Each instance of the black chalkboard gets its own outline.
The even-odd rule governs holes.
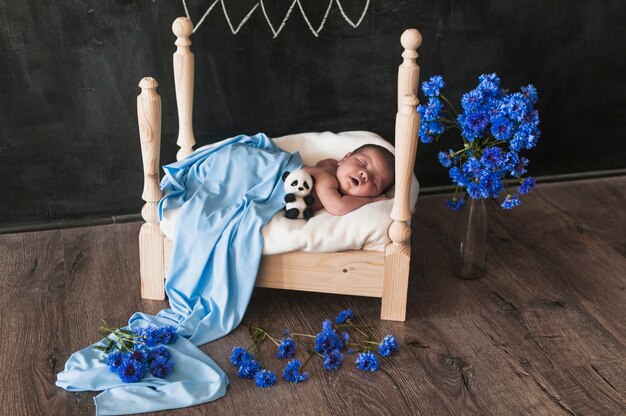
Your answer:
[[[404,28],[417,27],[424,36],[419,59],[423,78],[443,73],[449,85],[448,94],[454,99],[473,86],[478,74],[497,71],[508,89],[534,82],[539,91],[542,139],[529,156],[533,175],[625,168],[626,73],[626,9],[620,1],[493,0],[399,2],[391,0],[300,1],[313,28],[318,27],[331,3],[323,29],[315,37],[296,4],[280,33],[274,38],[258,0],[218,2],[192,38],[196,61],[194,124],[199,146],[239,133],[266,132],[270,137],[302,131],[372,130],[393,142],[397,65],[401,62],[399,38]],[[0,225],[138,213],[141,207],[142,173],[135,104],[138,82],[144,75],[157,78],[163,105],[162,163],[175,160],[177,124],[171,62],[174,49],[171,22],[186,13],[181,0],[39,2],[35,0],[5,0],[0,5]],[[419,145],[416,172],[423,186],[447,185],[446,171],[436,164],[437,146]],[[266,1],[262,5],[276,30],[294,1]],[[192,20],[197,23],[213,1],[186,0]],[[223,3],[234,28],[256,7],[235,36],[222,10]],[[366,4],[367,9],[359,27],[353,28],[342,14],[357,22]]]

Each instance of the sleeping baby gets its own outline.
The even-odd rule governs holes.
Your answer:
[[[394,175],[395,159],[393,154],[382,146],[371,144],[366,144],[345,155],[341,160],[325,159],[318,162],[315,167],[304,167],[315,179],[313,191],[314,201],[312,207],[314,211],[324,208],[332,215],[344,215],[372,202],[383,200],[388,198],[384,193],[394,184]]]

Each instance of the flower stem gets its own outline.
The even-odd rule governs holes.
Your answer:
[[[455,114],[456,115],[458,115],[458,113],[455,108],[447,98],[442,94],[440,94],[440,97],[448,104]]]
[[[251,327],[257,332],[259,332],[264,335],[263,336],[268,338],[277,346],[279,346],[279,344],[278,340],[274,338],[267,332],[263,329],[259,327]]]
[[[305,337],[316,338],[316,336],[308,334],[296,333],[290,332],[290,335],[293,336],[300,336]]]

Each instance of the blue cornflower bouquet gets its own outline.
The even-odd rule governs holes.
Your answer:
[[[101,333],[107,337],[102,344],[93,347],[107,354],[107,365],[112,372],[118,375],[124,383],[132,383],[140,381],[149,373],[158,378],[164,378],[171,372],[174,364],[170,351],[165,347],[157,344],[173,344],[177,338],[177,334],[173,326],[158,327],[150,326],[140,328],[136,331],[122,328],[109,328],[105,324],[99,328]]]
[[[311,358],[317,355],[322,359],[325,370],[329,371],[336,370],[342,367],[345,350],[350,355],[359,352],[355,362],[357,369],[364,371],[377,371],[380,365],[377,355],[372,351],[377,351],[380,357],[388,357],[399,351],[398,342],[394,336],[390,335],[385,336],[381,341],[371,341],[372,337],[363,330],[367,325],[358,325],[354,323],[354,313],[349,309],[341,312],[336,318],[334,323],[330,320],[323,321],[321,331],[315,335],[291,332],[284,330],[281,339],[274,338],[265,330],[257,326],[249,326],[249,332],[252,342],[248,350],[236,345],[231,352],[230,360],[232,365],[238,368],[238,377],[253,379],[258,387],[270,387],[276,383],[277,378],[273,372],[263,367],[252,351],[256,350],[264,340],[269,339],[274,343],[277,349],[276,357],[280,359],[290,359],[294,357],[297,351],[297,345],[293,338],[302,337],[314,340],[314,344],[310,347],[309,356],[303,364],[299,359],[289,360],[282,372],[283,379],[290,383],[300,383],[309,380],[309,373],[302,371]],[[348,330],[352,328],[367,338],[358,342],[353,341]]]
[[[533,108],[538,99],[537,91],[533,85],[522,87],[520,92],[511,93],[501,88],[499,77],[494,73],[480,75],[478,87],[462,95],[461,103],[462,112],[458,113],[452,104],[441,92],[445,85],[443,78],[437,75],[422,83],[422,91],[428,98],[427,104],[416,107],[421,119],[419,138],[422,143],[436,142],[447,129],[459,129],[464,146],[457,151],[450,149],[446,152],[439,152],[438,158],[441,165],[449,169],[449,176],[456,187],[454,195],[446,204],[451,210],[460,211],[465,204],[467,197],[478,199],[491,197],[498,198],[504,189],[507,193],[500,205],[508,210],[520,204],[519,194],[528,194],[535,186],[535,180],[529,176],[525,177],[528,159],[519,155],[521,151],[533,148],[536,144],[540,134],[538,129],[539,119],[538,111]],[[516,192],[511,190],[505,180],[508,175],[520,182]],[[457,195],[461,189],[465,189],[465,197],[461,198]]]

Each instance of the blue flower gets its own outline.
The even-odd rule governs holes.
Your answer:
[[[529,84],[529,85],[525,87],[521,87],[521,90],[524,95],[528,98],[531,103],[532,104],[536,104],[538,100],[538,94],[536,88],[531,84]]]
[[[445,83],[441,75],[436,75],[431,77],[428,81],[424,81],[422,84],[422,91],[426,96],[430,97],[434,97],[440,95],[440,89],[444,88]]]
[[[528,135],[526,139],[525,149],[529,150],[536,146],[536,144],[540,134],[539,130],[535,130],[532,134]]]
[[[309,374],[306,372],[301,374],[301,364],[299,360],[291,360],[287,365],[283,372],[283,376],[288,382],[295,383],[303,382],[309,379]]]
[[[314,350],[320,353],[330,351],[336,349],[342,350],[344,348],[343,341],[335,331],[332,327],[332,323],[328,320],[324,321],[322,331],[316,335],[315,344]]]
[[[488,169],[492,170],[499,169],[504,161],[504,157],[502,151],[499,147],[491,147],[484,150],[480,161],[482,165]]]
[[[465,204],[465,200],[463,199],[458,199],[454,196],[453,198],[447,201],[446,202],[446,206],[450,209],[457,212],[461,210]]]
[[[429,133],[429,129],[428,122],[422,122],[420,125],[419,138],[422,143],[427,144],[432,142],[434,138]],[[419,110],[419,105],[418,108]]]
[[[467,187],[467,193],[471,198],[476,199],[487,198],[490,194],[487,188],[482,183],[472,181]]]
[[[151,352],[147,349],[142,347],[137,347],[130,353],[129,358],[143,363],[147,361],[149,352]]]
[[[451,166],[452,165],[452,161],[451,156],[453,153],[452,151],[446,152],[440,151],[438,154],[438,158],[439,162],[442,166],[447,168]]]
[[[516,165],[519,161],[519,154],[514,151],[508,151],[504,156],[504,158],[503,169],[513,175],[511,172],[513,171]]]
[[[484,198],[487,198],[488,196],[497,197],[500,193],[504,186],[502,179],[502,174],[498,171],[486,171],[482,173],[480,180],[480,186],[484,191]]]
[[[230,358],[231,364],[238,367],[241,365],[242,361],[246,361],[254,357],[246,350],[239,346],[235,346],[232,350]]]
[[[452,181],[455,185],[462,186],[467,186],[469,183],[469,178],[463,174],[459,168],[455,166],[450,169],[449,174],[450,177]]]
[[[296,348],[296,344],[292,338],[285,338],[280,341],[278,347],[278,351],[277,358],[291,358],[295,354]]]
[[[340,312],[338,316],[336,317],[335,322],[338,324],[340,324],[354,320],[354,314],[352,310],[351,309],[347,309],[341,312]]]
[[[173,326],[164,326],[158,330],[158,337],[161,343],[166,344],[170,344],[174,343],[177,339],[177,335],[176,328]]]
[[[118,373],[126,357],[124,356],[126,355],[120,352],[115,352],[110,354],[109,354],[107,358],[107,364],[109,368],[109,370],[115,373]]]
[[[524,158],[525,157],[520,157],[515,164],[511,170],[511,174],[516,177],[522,176],[526,173],[526,169],[525,168],[528,163],[528,159]]]
[[[442,134],[445,130],[445,126],[440,122],[436,121],[433,121],[428,123],[428,131],[430,135],[438,135]]]
[[[147,327],[142,327],[137,329],[136,332],[143,342],[146,347],[151,347],[155,346],[159,343],[158,336],[156,330],[158,329],[154,326],[149,326]]]
[[[331,320],[327,319],[322,322],[322,330],[323,332],[327,332],[334,331],[333,329]]]
[[[471,156],[462,164],[461,168],[465,174],[472,178],[476,178],[480,177],[482,171],[482,167],[480,162],[475,156]]]
[[[498,140],[506,141],[510,139],[513,134],[514,126],[512,122],[506,117],[497,117],[492,121],[492,125],[490,130],[492,135]]]
[[[518,192],[521,194],[526,194],[528,193],[535,187],[536,183],[535,179],[531,177],[527,177],[518,188]]]
[[[475,89],[470,91],[462,96],[461,105],[465,111],[470,111],[475,110],[481,105],[484,98],[483,91]]]
[[[494,73],[489,74],[483,74],[479,76],[479,84],[478,88],[486,95],[491,96],[496,96],[500,94],[500,78]]]
[[[251,358],[247,360],[243,360],[240,365],[238,371],[238,376],[241,378],[253,378],[257,372],[261,370],[260,364],[254,359]]]
[[[272,371],[266,370],[260,370],[254,375],[255,380],[255,384],[259,387],[265,388],[273,386],[276,382],[276,377]]]
[[[119,369],[118,373],[121,379],[125,383],[132,383],[140,381],[147,374],[147,369],[146,364],[129,358],[123,360],[121,367]]]
[[[343,358],[343,354],[338,350],[334,350],[324,354],[324,366],[326,370],[334,370],[340,368],[342,364]]]
[[[515,152],[518,152],[522,150],[526,145],[527,135],[524,134],[518,131],[514,135],[510,142],[510,149]]]
[[[480,111],[476,111],[472,112],[465,112],[460,114],[457,119],[462,129],[462,135],[467,141],[472,142],[484,134],[484,130],[488,124],[488,118],[484,112]]]
[[[163,378],[167,376],[171,371],[174,365],[174,361],[171,357],[167,357],[162,355],[157,357],[147,365],[149,370],[152,375],[159,378]]]
[[[378,359],[375,355],[368,351],[369,352],[363,352],[359,354],[356,360],[357,368],[363,371],[376,371],[379,367]]]
[[[527,99],[520,93],[516,93],[506,96],[502,104],[502,109],[507,116],[519,122],[523,121],[529,109]]]
[[[386,357],[390,356],[399,350],[398,342],[395,337],[391,335],[388,335],[384,337],[379,346],[379,353],[382,357]]]
[[[433,121],[437,120],[440,116],[443,108],[443,104],[440,99],[436,98],[430,98],[427,103],[423,110],[423,115],[421,114],[419,115],[423,117],[424,121]]]
[[[516,194],[508,194],[505,199],[501,204],[502,208],[507,209],[511,209],[516,206],[520,204],[521,202]]]
[[[171,354],[169,350],[165,347],[161,346],[151,350],[147,359],[147,363],[149,364],[154,361],[161,359],[170,360],[171,358]]]

